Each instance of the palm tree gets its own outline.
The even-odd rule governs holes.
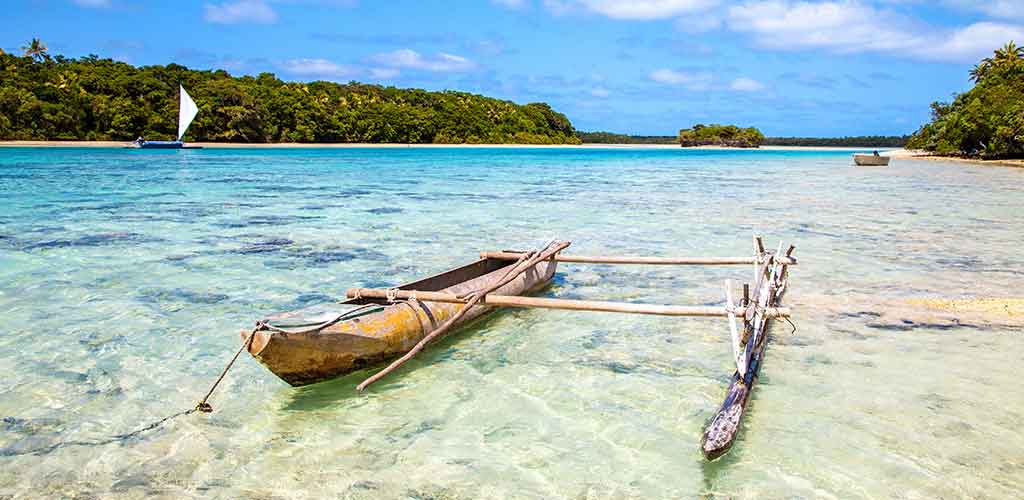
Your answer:
[[[1024,47],[1019,47],[1015,45],[1014,41],[1011,40],[1001,48],[995,50],[993,59],[999,63],[1004,63],[1013,62],[1024,58]]]
[[[993,56],[984,58],[981,62],[973,67],[969,73],[970,79],[976,83],[984,79],[987,74],[994,68],[1008,66],[1016,63],[1024,59],[1024,47],[1017,46],[1014,41],[1011,40],[1002,47],[995,50]]]
[[[969,72],[970,80],[976,83],[981,81],[983,79],[989,68],[989,65],[983,62],[975,65]]]
[[[47,53],[48,49],[46,45],[38,38],[33,38],[29,44],[22,47],[25,56],[34,58],[38,61],[48,57]]]

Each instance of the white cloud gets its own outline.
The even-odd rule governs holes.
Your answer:
[[[383,66],[398,69],[411,69],[434,72],[461,72],[473,69],[474,65],[471,61],[461,56],[444,53],[439,53],[432,57],[425,57],[412,49],[401,49],[380,54],[372,57],[373,61]]]
[[[1024,41],[1024,27],[988,22],[979,22],[954,31],[950,34],[934,41],[934,47],[921,47],[916,51],[919,57],[927,59],[951,60],[966,62],[973,62],[991,54],[993,50],[1004,45],[1009,40]]]
[[[889,12],[881,11],[855,1],[842,1],[813,3],[802,1],[775,0],[751,2],[729,8],[729,25],[733,30],[753,34],[758,45],[770,48],[831,48],[846,52],[873,50],[896,50],[918,43],[904,20]]]
[[[346,65],[337,64],[331,61],[324,59],[299,58],[285,61],[280,64],[281,68],[287,72],[297,75],[307,77],[336,79],[343,78],[349,78],[358,75],[360,72],[358,68]]]
[[[707,72],[698,72],[694,73],[678,71],[669,69],[658,69],[649,74],[649,78],[656,82],[669,85],[682,86],[692,90],[702,90],[709,87],[713,79],[711,74]]]
[[[840,53],[875,52],[939,61],[971,62],[987,54],[1010,39],[1024,39],[1024,27],[999,23],[981,22],[955,29],[944,29],[926,25],[889,10],[879,9],[857,0],[845,0],[818,2],[779,0],[752,1],[728,10],[729,26],[732,30],[752,34],[755,44],[766,48],[784,50],[824,49]]]
[[[610,91],[602,87],[596,87],[590,91],[590,94],[595,97],[601,98],[605,98],[610,95]]]
[[[615,19],[647,20],[671,18],[679,15],[707,9],[718,4],[718,0],[544,0],[545,7],[557,14],[561,14],[576,11],[587,11]]]
[[[254,23],[259,24],[270,24],[277,21],[277,14],[269,5],[262,0],[239,0],[232,2],[227,2],[220,4],[208,4],[204,5],[205,14],[204,19],[208,22],[222,24]]]
[[[81,7],[92,8],[107,8],[112,6],[110,0],[74,0],[75,4]]]
[[[520,9],[528,5],[528,0],[491,0],[492,3],[498,5],[514,9]]]
[[[741,77],[731,81],[730,88],[733,90],[741,92],[756,92],[764,90],[765,86],[760,82],[750,78],[745,77]]]
[[[370,74],[373,78],[378,79],[384,80],[391,79],[396,77],[400,74],[400,70],[392,68],[370,68]]]
[[[712,13],[703,13],[679,17],[675,22],[675,26],[678,31],[694,34],[707,32],[716,30],[722,27],[724,23],[722,18]]]

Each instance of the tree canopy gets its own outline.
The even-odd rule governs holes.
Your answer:
[[[845,137],[827,137],[823,138],[807,137],[766,137],[764,145],[780,146],[845,147],[903,147],[907,142],[910,136],[849,136]]]
[[[936,102],[931,105],[932,121],[921,127],[911,138],[906,147],[944,154],[977,156],[985,158],[1004,158],[1024,156],[1024,50],[1011,41],[980,62],[971,70],[970,75],[975,84],[972,89],[956,96],[951,103]]]
[[[577,132],[578,137],[585,143],[600,144],[678,144],[678,138],[674,136],[653,136],[631,135],[600,131],[593,132]]]
[[[759,147],[764,141],[766,137],[755,127],[741,128],[734,125],[720,125],[716,124],[708,125],[698,124],[689,129],[682,129],[679,133],[679,142],[684,147],[711,145],[719,146],[753,148]]]
[[[271,73],[234,77],[222,70],[194,70],[175,64],[138,67],[92,55],[78,59],[50,56],[37,38],[24,47],[25,57],[0,53],[0,140],[131,140],[141,135],[154,140],[176,137],[179,82],[187,88],[200,110],[185,138],[195,141],[271,143],[276,142],[465,143],[515,143],[548,144],[580,143],[568,118],[544,103],[520,104],[463,92],[405,89],[353,82],[345,84],[321,81],[307,83],[282,81]]]

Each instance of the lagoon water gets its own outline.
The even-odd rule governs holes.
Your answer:
[[[901,160],[884,169],[852,168],[848,151],[725,151],[453,148],[146,151],[90,149],[0,149],[0,497],[131,498],[674,498],[704,495],[714,498],[1007,498],[1019,496],[1024,482],[1024,392],[1019,381],[1024,330],[999,324],[932,322],[906,318],[898,306],[911,298],[1014,295],[1024,274],[1024,170]],[[740,439],[729,456],[706,464],[697,446],[703,425],[720,403],[732,371],[726,321],[537,310],[511,310],[444,340],[361,396],[353,388],[368,372],[304,388],[290,388],[245,354],[212,400],[216,413],[181,417],[145,434],[104,444],[60,446],[73,441],[102,441],[195,405],[239,343],[238,332],[269,313],[341,298],[349,286],[388,286],[468,262],[482,250],[533,247],[555,236],[573,240],[573,254],[747,256],[753,233],[796,244],[799,260],[787,297],[797,330],[778,324]],[[752,269],[561,265],[550,296],[673,304],[722,304],[724,279],[748,280]]]

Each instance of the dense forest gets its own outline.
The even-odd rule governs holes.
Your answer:
[[[766,137],[761,145],[774,146],[846,147],[903,147],[911,136],[850,136],[848,137]],[[584,144],[679,144],[679,138],[675,136],[651,136],[619,134],[608,132],[576,132]]]
[[[594,132],[577,132],[578,136],[584,144],[679,144],[679,139],[674,136],[649,136],[620,134],[609,132],[598,131]]]
[[[434,92],[357,83],[342,84],[320,81],[310,83],[284,82],[271,73],[233,78],[228,72],[191,70],[178,64],[138,67],[91,55],[78,59],[49,56],[42,42],[32,40],[23,57],[0,53],[0,140],[131,140],[141,135],[151,139],[174,139],[177,129],[178,83],[187,88],[200,110],[186,136],[186,141],[248,142],[491,143],[568,144],[580,143],[570,120],[541,102],[524,105],[467,93],[450,91]]]
[[[853,136],[849,137],[820,138],[806,137],[769,137],[765,139],[764,145],[781,146],[802,146],[825,147],[903,147],[907,142],[910,136]]]
[[[734,125],[720,125],[716,124],[708,125],[698,124],[689,129],[682,129],[679,133],[679,142],[683,147],[702,146],[710,145],[731,147],[752,148],[759,147],[764,141],[766,137],[755,127],[741,128]]]
[[[1005,158],[1024,157],[1024,48],[1018,47],[1011,41],[975,66],[969,74],[975,84],[972,89],[955,97],[952,103],[935,102],[931,105],[932,121],[919,129],[907,143],[908,148],[925,150],[941,154],[975,156],[985,158]]]

